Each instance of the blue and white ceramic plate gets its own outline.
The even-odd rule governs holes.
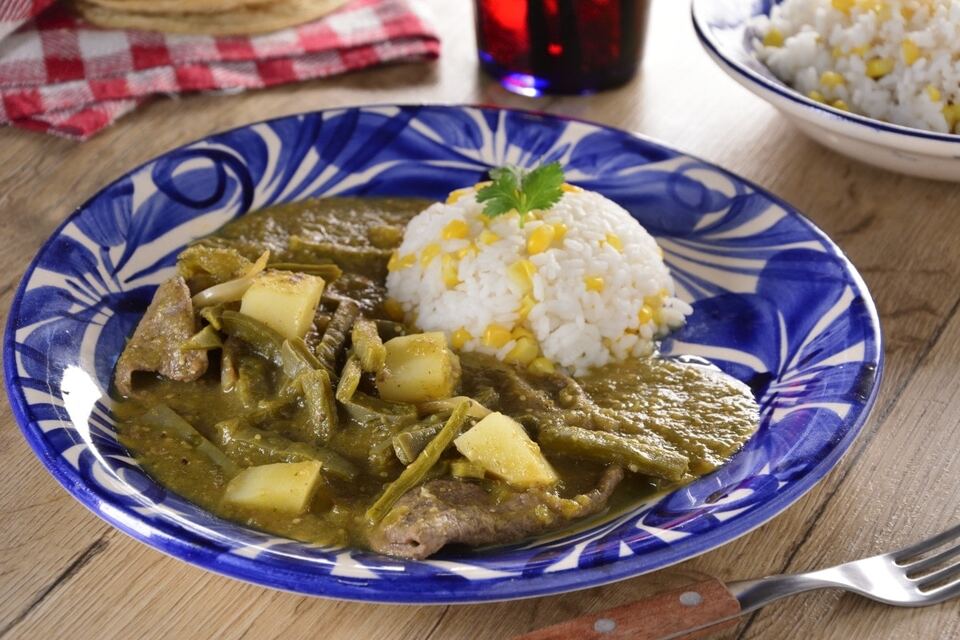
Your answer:
[[[860,430],[873,403],[881,372],[882,354],[877,314],[863,281],[833,242],[789,205],[724,170],[642,138],[599,125],[525,112],[473,107],[377,106],[323,111],[277,119],[225,132],[166,153],[107,186],[67,219],[30,264],[13,303],[5,335],[4,362],[7,391],[25,438],[48,469],[78,500],[114,526],[161,551],[210,570],[264,585],[308,594],[369,601],[423,603],[474,602],[544,595],[594,586],[652,571],[707,551],[758,527],[798,499],[834,466]],[[155,484],[117,442],[107,390],[115,361],[157,286],[173,272],[175,255],[190,241],[210,233],[228,221],[266,206],[320,196],[385,195],[443,198],[452,189],[476,182],[492,165],[526,164],[560,160],[570,181],[608,195],[629,210],[660,242],[681,294],[696,310],[685,328],[663,344],[666,353],[703,355],[752,387],[763,409],[760,429],[741,452],[717,472],[582,532],[484,551],[441,555],[423,562],[402,561],[355,549],[313,546],[275,537],[215,517]]]

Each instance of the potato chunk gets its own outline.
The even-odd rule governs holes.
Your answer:
[[[443,332],[433,332],[397,337],[385,342],[386,354],[385,365],[376,376],[376,385],[380,396],[385,400],[396,402],[418,403],[449,398],[455,393],[459,384],[461,371],[458,357],[448,346]]]
[[[224,501],[233,505],[249,508],[278,511],[295,515],[305,513],[320,483],[321,462],[311,460],[302,462],[269,464],[247,468],[231,479],[225,490]]]
[[[456,449],[471,462],[483,468],[488,472],[501,478],[514,487],[523,488],[548,486],[558,483],[559,477],[541,452],[539,446],[529,438],[522,425],[511,418],[500,413],[491,413],[454,441]]]
[[[269,270],[258,275],[242,297],[240,312],[267,325],[288,339],[302,338],[310,328],[325,285],[324,280],[316,276],[296,272]]]

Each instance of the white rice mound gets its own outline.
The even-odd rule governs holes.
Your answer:
[[[956,133],[960,115],[960,0],[787,0],[773,8],[771,15],[758,17],[753,24],[756,51],[760,59],[778,78],[810,98],[877,119],[906,126],[944,133]]]
[[[536,363],[550,367],[555,363],[577,373],[631,356],[646,356],[655,352],[655,339],[682,325],[692,307],[674,297],[674,284],[655,241],[626,210],[599,194],[566,186],[562,199],[548,211],[534,212],[521,227],[515,211],[492,219],[484,215],[474,187],[453,192],[447,202],[431,205],[408,223],[402,244],[392,258],[387,283],[389,296],[422,331],[444,331],[458,349],[487,353],[509,362],[520,337],[532,335],[539,351]],[[546,224],[558,231],[547,249],[530,255],[527,240]],[[511,340],[499,345],[488,339],[491,325],[511,332]],[[528,259],[534,271],[525,282],[510,267]],[[450,237],[451,222],[465,237]],[[588,290],[587,279],[596,287],[600,277],[603,290]],[[531,364],[529,354],[520,363]]]

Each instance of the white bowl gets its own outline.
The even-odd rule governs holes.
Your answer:
[[[917,129],[888,123],[836,109],[808,98],[777,79],[757,58],[751,46],[750,20],[758,15],[769,13],[771,7],[783,0],[692,0],[692,13],[695,30],[703,46],[712,59],[737,82],[774,106],[810,137],[827,147],[852,158],[893,171],[932,179],[960,181],[960,136]]]

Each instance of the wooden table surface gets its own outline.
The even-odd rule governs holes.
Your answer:
[[[650,135],[737,172],[798,206],[843,247],[865,278],[879,308],[886,339],[886,376],[873,415],[846,457],[814,490],[769,524],[719,549],[657,574],[575,593],[524,601],[472,606],[386,606],[322,600],[269,590],[217,576],[168,557],[116,531],[79,505],[50,477],[25,444],[5,403],[0,413],[0,638],[376,638],[380,639],[503,638],[592,611],[622,604],[704,572],[728,579],[813,569],[895,548],[960,521],[960,313],[960,186],[895,175],[851,161],[811,143],[766,104],[738,86],[709,61],[694,38],[685,1],[655,0],[642,72],[628,87],[591,97],[528,99],[508,94],[477,71],[470,0],[431,0],[444,41],[439,63],[393,66],[322,81],[235,96],[191,96],[176,100],[159,98],[89,142],[80,143],[9,129],[0,129],[0,229],[7,243],[0,254],[0,305],[5,315],[17,284],[31,256],[60,221],[101,186],[154,155],[207,134],[260,119],[318,108],[378,102],[494,103],[580,117]],[[915,610],[890,608],[828,590],[777,603],[749,617],[728,638],[814,639],[960,638],[960,602]]]

